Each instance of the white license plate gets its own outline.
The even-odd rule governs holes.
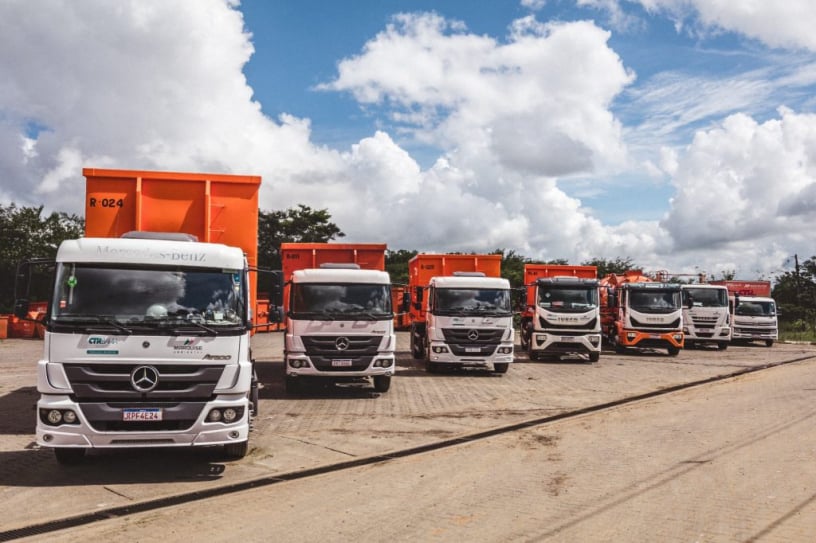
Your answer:
[[[465,350],[465,352],[472,353],[479,353],[481,352],[481,348],[479,347],[466,347]]]
[[[352,366],[352,360],[350,359],[333,359],[332,362],[332,366],[335,367],[348,367]]]
[[[657,334],[650,334],[649,337],[651,339],[661,339],[661,335]]]
[[[571,336],[562,336],[561,339],[562,342],[574,342],[575,340],[575,338]]]
[[[122,416],[124,421],[162,421],[162,410],[159,408],[145,408],[143,409],[123,409]]]

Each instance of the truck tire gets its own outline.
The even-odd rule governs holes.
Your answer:
[[[258,381],[257,374],[253,369],[253,374],[249,398],[251,414],[253,417],[258,416],[259,410],[259,386]]]
[[[693,341],[686,340],[684,344],[684,348],[687,349],[694,349],[696,346],[695,342]]]
[[[717,345],[718,350],[726,350],[728,347],[728,343],[724,342],[719,342]]]
[[[383,375],[378,375],[372,377],[374,388],[376,392],[383,393],[387,392],[389,390],[391,381],[391,376]]]
[[[62,465],[75,465],[81,463],[85,455],[85,448],[74,448],[56,447],[54,451],[57,462]]]
[[[423,358],[425,350],[423,343],[423,335],[424,331],[420,331],[415,324],[412,324],[410,334],[410,346],[412,355],[415,360],[420,360]]]
[[[598,362],[600,358],[600,353],[595,351],[589,353],[589,361],[592,363]]]
[[[772,347],[774,343],[774,340],[770,339],[769,340],[765,340],[765,345],[768,347]]]
[[[494,363],[493,366],[494,372],[501,374],[503,374],[507,372],[509,367],[509,363]]]
[[[248,451],[248,440],[243,441],[235,443],[229,443],[224,445],[224,454],[225,458],[232,460],[237,460],[241,459],[245,457]]]
[[[677,356],[681,350],[677,347],[673,346],[669,346],[668,348],[668,352],[669,356]]]

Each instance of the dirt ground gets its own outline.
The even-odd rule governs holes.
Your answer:
[[[40,357],[41,341],[7,340],[0,345],[0,497],[16,506],[3,513],[5,529],[281,473],[374,455],[479,431],[502,424],[531,419],[779,361],[816,357],[816,348],[806,345],[748,346],[717,350],[690,350],[673,357],[655,353],[623,355],[605,353],[596,365],[580,360],[530,363],[521,355],[506,375],[476,369],[432,376],[408,354],[406,333],[399,336],[398,372],[388,393],[375,394],[366,383],[311,389],[298,396],[287,396],[283,391],[280,333],[258,334],[252,341],[262,380],[261,411],[252,431],[250,454],[242,461],[224,462],[208,450],[150,450],[104,452],[91,455],[83,465],[67,469],[56,464],[52,453],[33,444],[35,389],[34,362]],[[666,415],[654,416],[650,407],[641,409],[644,427],[623,424],[620,434],[599,433],[608,423],[591,422],[584,436],[580,427],[554,434],[548,429],[484,441],[457,449],[311,480],[284,484],[298,494],[277,503],[292,523],[277,525],[286,540],[307,540],[320,525],[329,539],[345,539],[353,533],[329,532],[329,519],[334,518],[333,529],[354,524],[356,539],[400,539],[403,533],[425,540],[433,537],[493,540],[546,539],[560,536],[568,526],[544,532],[544,524],[558,526],[550,515],[564,506],[547,501],[569,493],[583,509],[599,495],[602,480],[632,485],[652,480],[644,471],[655,454],[648,445],[636,445],[643,436],[653,446],[670,444],[677,425],[665,425]],[[369,501],[378,495],[380,475],[384,474],[392,493],[430,518],[447,519],[449,504],[480,502],[479,522],[469,521],[464,506],[452,508],[464,526],[482,526],[475,532],[451,530],[450,522],[439,522],[433,530],[391,498]],[[772,400],[807,394],[800,383],[799,391],[782,393],[780,387],[757,387],[754,409]],[[703,406],[687,419],[728,424],[730,409],[707,412]],[[339,479],[326,489],[338,502],[323,504],[333,515],[307,505],[324,493],[310,485],[328,484],[334,476]],[[542,525],[514,532],[503,519],[530,516]],[[163,531],[150,531],[155,520],[140,521],[149,531],[139,533],[134,539],[173,538]],[[376,527],[350,521],[369,509],[382,526]],[[585,466],[599,461],[594,476],[579,486]],[[291,511],[300,503],[315,516],[311,521]],[[536,482],[539,494],[520,482],[526,472]],[[278,497],[285,485],[274,485],[258,492]],[[668,402],[667,413],[686,410],[686,403]],[[205,501],[190,505],[191,511],[212,511]],[[542,462],[536,469],[559,467],[544,474],[532,470],[531,461]],[[487,523],[499,530],[478,538]],[[528,497],[543,509],[518,503]],[[652,470],[669,469],[659,458]],[[160,518],[165,512],[145,513],[147,519]],[[714,428],[711,436],[727,436],[721,428]],[[396,466],[402,466],[403,475],[389,475]],[[780,433],[782,444],[788,450],[788,435]],[[120,519],[119,529],[136,521]],[[746,395],[741,390],[729,393],[737,399]],[[706,467],[702,460],[684,466]],[[630,446],[645,456],[629,455]],[[241,537],[259,541],[249,531]],[[245,500],[252,505],[262,498],[254,497]],[[800,403],[783,408],[801,410]],[[691,429],[684,432],[694,437],[699,431]],[[753,383],[753,375],[738,380]],[[562,449],[574,440],[574,449]],[[484,482],[497,493],[486,492]],[[77,528],[68,537],[85,532]]]

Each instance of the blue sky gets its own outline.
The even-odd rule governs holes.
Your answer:
[[[44,206],[49,210],[82,212],[83,167],[205,171],[262,175],[261,209],[285,209],[300,204],[328,210],[349,241],[386,242],[390,248],[440,252],[510,250],[538,260],[629,257],[648,270],[735,272],[745,280],[769,276],[788,266],[792,255],[813,256],[812,229],[816,219],[816,6],[811,0],[770,3],[711,0],[615,0],[387,1],[87,0],[57,4],[41,0],[5,0],[0,11],[0,202]]]

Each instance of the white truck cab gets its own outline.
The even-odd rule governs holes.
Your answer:
[[[683,318],[684,348],[693,348],[699,344],[709,344],[716,345],[719,350],[726,350],[731,340],[731,318],[729,307],[728,291],[726,287],[721,285],[697,284],[686,284],[681,286],[683,309]]]
[[[257,406],[257,385],[250,353],[250,312],[248,302],[248,268],[242,249],[217,244],[188,241],[172,234],[164,239],[114,238],[85,238],[63,242],[57,251],[54,290],[46,318],[43,356],[37,364],[38,392],[36,435],[38,445],[54,448],[58,461],[68,463],[79,461],[88,449],[99,448],[162,447],[223,445],[229,457],[243,457],[247,451],[250,417]]]
[[[360,269],[356,264],[324,265],[320,268],[296,270],[292,276],[286,326],[284,359],[286,375],[286,388],[288,392],[297,392],[302,380],[312,378],[332,379],[337,380],[370,377],[377,392],[386,392],[395,373],[395,339],[391,295],[391,283],[388,273],[383,271]]]
[[[778,321],[775,301],[771,297],[748,296],[735,296],[734,300],[733,329],[732,340],[737,341],[762,341],[770,348],[778,338]]]

